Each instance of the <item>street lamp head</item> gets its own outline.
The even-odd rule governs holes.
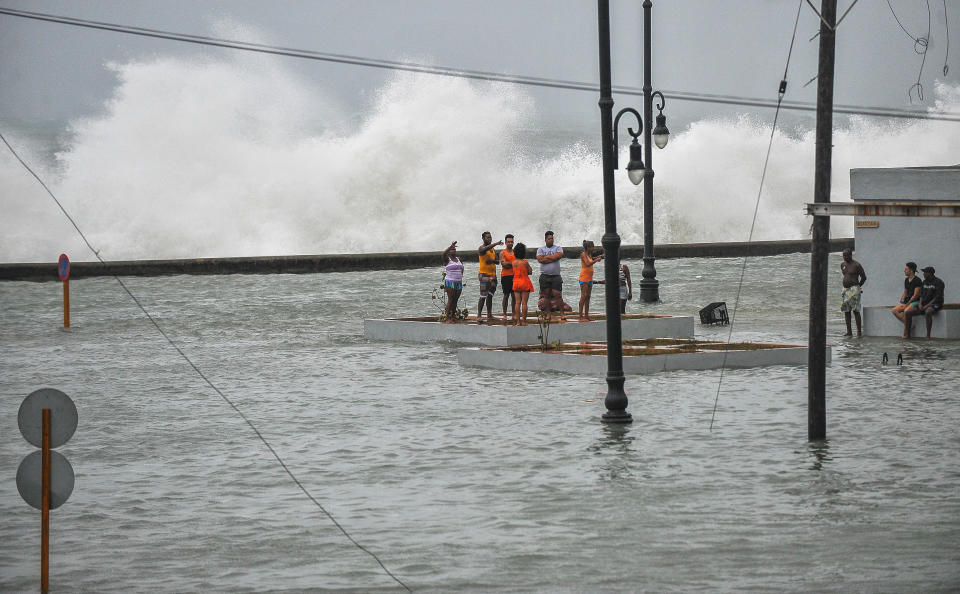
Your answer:
[[[668,142],[670,133],[666,125],[666,117],[661,113],[656,116],[656,125],[653,131],[653,139],[657,147],[661,149],[665,148]]]
[[[665,106],[665,99],[661,91],[655,91],[651,96],[651,102],[659,98],[659,104],[655,104],[658,110],[658,114],[656,118],[656,125],[652,132],[654,143],[658,148],[663,149],[667,145],[669,138],[669,131],[666,126],[666,118],[662,113]]]
[[[645,174],[645,167],[642,158],[642,148],[635,136],[630,146],[630,160],[626,168],[630,181],[635,185],[639,185],[644,178]]]

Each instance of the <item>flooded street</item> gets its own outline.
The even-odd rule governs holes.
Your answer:
[[[827,373],[827,443],[808,444],[806,368],[789,366],[726,370],[713,431],[709,427],[720,371],[678,372],[626,378],[634,424],[620,427],[602,425],[604,378],[458,367],[455,345],[371,342],[362,337],[363,318],[428,315],[439,270],[297,275],[131,278],[123,279],[173,340],[254,424],[313,496],[363,545],[414,591],[518,591],[938,591],[960,587],[960,342],[845,337],[839,306],[839,254],[832,254],[828,341],[835,349]],[[51,386],[70,394],[79,409],[79,428],[62,452],[74,466],[77,484],[69,501],[52,513],[51,586],[56,591],[259,591],[329,589],[365,591],[398,588],[369,555],[354,547],[292,481],[242,418],[188,366],[111,278],[71,282],[71,329],[63,330],[58,283],[0,283],[0,470],[0,591],[32,591],[38,587],[40,513],[22,502],[13,479],[21,459],[33,450],[19,435],[15,415],[25,395]],[[733,338],[806,344],[809,254],[750,259]],[[741,259],[683,259],[657,262],[662,305],[629,304],[628,312],[691,315],[711,301],[734,301]],[[726,339],[728,329],[696,324],[697,338]],[[476,281],[466,283],[463,304],[476,310]],[[563,261],[566,289],[575,287],[575,263]],[[603,309],[599,292],[592,309]]]

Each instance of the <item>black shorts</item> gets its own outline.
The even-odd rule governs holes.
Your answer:
[[[938,312],[942,309],[942,304],[931,304],[924,307],[922,311],[925,313],[929,313],[934,314]]]
[[[562,277],[559,275],[541,274],[539,280],[540,290],[543,291],[550,289],[556,292],[562,292]]]
[[[513,275],[501,276],[501,283],[504,296],[513,294]]]

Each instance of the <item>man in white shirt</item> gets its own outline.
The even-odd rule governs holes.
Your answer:
[[[560,305],[560,321],[566,321],[565,311],[562,298],[562,280],[559,260],[563,257],[562,247],[554,245],[554,231],[546,231],[545,236],[545,245],[537,249],[537,259],[541,266],[539,281],[541,292],[546,302],[546,320],[551,321],[553,304],[558,301]]]

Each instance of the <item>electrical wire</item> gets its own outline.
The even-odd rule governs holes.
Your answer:
[[[779,105],[785,94],[787,86],[787,76],[801,10],[803,5],[803,0],[799,0],[798,7],[793,33],[786,61],[785,70],[778,89],[778,107],[775,112],[771,128],[771,132],[765,157],[759,187],[747,242],[749,251],[749,245],[752,241],[764,183],[779,115]],[[746,255],[743,259],[733,310],[730,319],[728,334],[724,349],[719,380],[709,428],[711,432],[714,422],[726,366],[728,354],[743,284],[748,259]]]
[[[928,25],[927,34],[924,40],[921,63],[918,74],[918,79],[914,86],[917,88],[918,97],[921,102],[924,100],[923,95],[923,86],[921,83],[922,74],[927,56],[927,54],[929,47],[929,41],[932,29],[932,21],[930,5],[930,0],[926,0],[926,4],[928,16]],[[908,97],[910,96],[910,92],[908,89]]]
[[[412,592],[411,588],[393,574],[384,564],[377,555],[355,540],[333,516],[309,491],[292,471],[278,453],[246,415],[238,408],[236,404],[217,387],[168,335],[135,295],[117,275],[111,275],[163,337],[199,376],[211,388],[244,420],[277,461],[286,473],[303,493],[314,503],[351,543],[372,557],[388,575],[408,592]],[[0,138],[17,160],[39,183],[50,196],[75,229],[83,241],[100,263],[106,265],[105,261],[100,255],[100,251],[94,248],[67,210],[39,176],[20,156],[0,131]]]
[[[923,102],[923,86],[921,82],[922,74],[924,68],[931,30],[931,14],[929,0],[926,1],[928,16],[928,28],[926,37],[916,37],[909,32],[898,17],[890,1],[891,0],[885,0],[892,15],[900,28],[914,43],[914,52],[922,56],[920,68],[918,74],[917,82],[910,86],[907,91],[908,97],[911,103],[913,103],[913,91],[916,90],[919,101]]]
[[[943,0],[944,14],[944,19],[946,38],[946,45],[944,63],[942,70],[944,76],[947,76],[949,71],[949,64],[948,64],[950,48],[949,23],[946,0]]]
[[[505,83],[580,91],[599,92],[599,85],[594,83],[483,71],[378,59],[342,54],[329,53],[193,35],[11,9],[0,7],[0,14],[67,25],[224,48],[350,65]],[[805,102],[779,101],[750,97],[666,90],[661,92],[670,100],[815,112],[816,104]],[[910,110],[867,106],[836,104],[834,111],[838,113],[876,117],[940,120],[960,122],[960,112]],[[643,96],[643,88],[633,86],[613,86],[612,91],[621,95]]]

